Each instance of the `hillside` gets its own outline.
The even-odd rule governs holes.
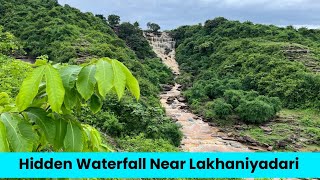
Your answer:
[[[301,149],[310,150],[317,150],[320,146],[319,116],[320,98],[320,77],[319,73],[320,53],[319,43],[320,31],[305,28],[295,29],[291,26],[285,28],[256,24],[249,22],[230,21],[222,17],[212,20],[208,20],[204,25],[184,26],[170,32],[177,42],[176,57],[182,71],[179,81],[183,86],[184,93],[193,111],[230,132],[231,138],[238,135],[248,136],[259,141],[259,144],[271,145],[275,148],[297,150]]]
[[[169,32],[143,31],[137,23],[124,22],[113,25],[102,15],[95,15],[91,13],[85,13],[68,5],[60,6],[56,0],[0,0],[0,98],[0,114],[9,110],[16,114],[15,100],[22,87],[23,80],[31,75],[35,82],[26,84],[36,84],[44,81],[48,84],[39,84],[42,89],[36,92],[30,87],[31,97],[53,87],[50,83],[60,84],[58,73],[71,73],[62,68],[69,68],[75,71],[69,78],[74,80],[64,94],[63,87],[60,82],[61,99],[66,101],[61,101],[62,111],[57,107],[50,109],[54,101],[50,98],[55,91],[45,94],[38,94],[37,101],[31,103],[31,109],[40,106],[42,114],[56,118],[59,113],[66,116],[72,114],[77,121],[77,127],[88,130],[89,125],[97,128],[102,135],[103,141],[114,151],[229,151],[265,150],[296,151],[318,151],[320,147],[320,43],[320,31],[306,28],[282,27],[245,22],[231,21],[221,17],[206,21],[204,25],[183,26]],[[112,84],[107,90],[99,86],[109,80]],[[100,68],[108,69],[112,69],[113,74],[108,76]],[[47,70],[56,72],[50,82]],[[45,71],[37,77],[32,71],[40,70]],[[82,78],[86,80],[83,86],[77,84]],[[85,68],[85,75],[75,70]],[[46,150],[53,148],[46,144]],[[43,102],[50,101],[44,107]],[[122,98],[122,91],[127,88]],[[97,76],[96,69],[100,70]],[[108,89],[108,95],[104,97]]]
[[[130,49],[127,45],[128,40],[119,38],[106,21],[90,13],[84,13],[67,5],[61,6],[54,0],[17,0],[13,1],[0,0],[0,25],[3,34],[9,34],[14,44],[3,38],[1,33],[0,46],[0,66],[2,71],[0,73],[1,91],[9,94],[12,99],[16,96],[23,80],[33,65],[13,59],[34,60],[39,56],[43,60],[49,60],[54,63],[60,63],[79,64],[90,61],[94,58],[107,57],[117,59],[125,64],[139,81],[142,97],[137,101],[127,93],[120,102],[113,92],[107,96],[107,100],[103,102],[102,111],[96,114],[92,113],[88,107],[83,106],[81,111],[75,111],[79,120],[97,127],[102,133],[107,134],[107,139],[111,139],[114,149],[133,151],[176,151],[181,139],[181,134],[178,126],[166,117],[158,99],[160,88],[159,84],[170,83],[172,75],[169,69],[163,65],[159,59],[153,58],[154,54],[144,56],[142,60],[138,58],[137,54],[144,54],[144,49],[151,49],[148,43],[142,44],[143,49]],[[137,30],[131,35],[141,37],[143,31]]]

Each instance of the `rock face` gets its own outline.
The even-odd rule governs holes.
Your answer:
[[[182,85],[176,84],[171,88],[167,87],[162,89],[166,91],[160,95],[161,101],[162,106],[166,109],[166,113],[168,117],[172,117],[173,121],[174,121],[182,126],[181,131],[183,132],[184,138],[181,143],[181,150],[189,152],[236,152],[251,151],[248,146],[243,145],[219,130],[214,123],[209,124],[203,121],[201,117],[198,117],[190,112],[186,103],[185,105],[186,100],[181,94],[180,90]],[[170,67],[175,74],[179,75],[179,67],[175,59],[174,41],[166,33],[162,33],[157,35],[145,34],[154,50],[157,55],[162,59],[163,63]],[[167,50],[171,48],[170,52]]]
[[[179,67],[176,61],[175,60],[175,44],[176,44],[173,38],[171,38],[169,34],[164,32],[155,34],[153,33],[149,33],[145,32],[144,35],[153,49],[157,56],[162,59],[163,63],[167,65],[168,67],[172,69],[172,70],[175,75],[179,75],[180,74]]]

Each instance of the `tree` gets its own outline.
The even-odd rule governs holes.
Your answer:
[[[111,14],[113,15],[109,15],[108,18],[109,25],[113,27],[120,24],[120,17],[117,15]]]
[[[148,29],[152,32],[156,33],[161,29],[159,25],[155,23],[148,22],[147,25]]]
[[[94,113],[100,112],[102,106],[102,102],[106,99],[106,95],[113,90],[119,99],[124,95],[125,87],[139,100],[140,94],[140,90],[138,82],[128,69],[121,62],[107,58],[103,58],[91,62],[82,66],[72,65],[66,66],[52,65],[43,60],[37,61],[34,65],[38,65],[27,77],[23,82],[17,95],[15,105],[10,103],[9,96],[5,93],[0,93],[0,152],[37,152],[45,150],[79,152],[102,151],[109,151],[108,147],[103,144],[99,132],[94,128],[86,124],[81,124],[74,114],[80,108],[85,104]]]
[[[134,27],[139,28],[140,24],[136,21],[135,23],[134,21],[134,25],[133,23]]]
[[[98,15],[94,15],[97,17],[103,20],[103,21],[107,21],[107,19],[101,14],[96,14]]]

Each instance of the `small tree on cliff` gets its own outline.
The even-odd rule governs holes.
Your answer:
[[[159,25],[155,23],[148,22],[147,25],[149,31],[156,33],[161,29]]]
[[[120,16],[112,14],[113,15],[109,15],[108,18],[108,22],[111,27],[113,27],[120,24]]]

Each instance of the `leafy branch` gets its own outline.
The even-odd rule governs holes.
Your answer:
[[[57,151],[71,151],[75,152],[98,151],[111,151],[102,141],[100,134],[96,129],[86,124],[82,124],[73,116],[74,111],[78,110],[83,106],[88,106],[93,113],[99,112],[108,93],[114,91],[120,100],[123,95],[126,87],[136,99],[140,99],[140,91],[138,82],[128,69],[119,61],[107,58],[96,59],[89,63],[81,66],[73,65],[53,65],[42,60],[36,62],[37,66],[22,83],[19,93],[16,98],[15,104],[10,104],[9,96],[5,93],[0,93],[0,152],[8,152]]]

